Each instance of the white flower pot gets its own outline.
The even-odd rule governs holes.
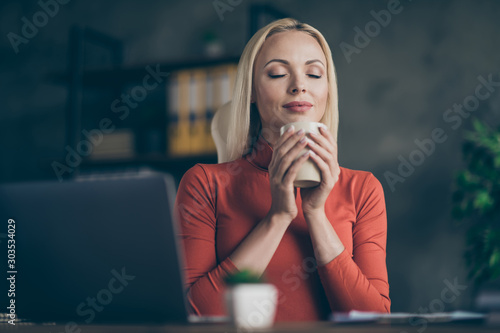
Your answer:
[[[267,328],[272,326],[274,322],[276,313],[278,296],[278,290],[273,284],[263,283],[244,283],[232,286],[228,286],[225,293],[226,303],[228,314],[232,322],[236,327],[252,329],[253,328]]]

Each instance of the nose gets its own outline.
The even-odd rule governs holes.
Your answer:
[[[306,85],[303,79],[302,80],[299,76],[295,75],[293,80],[291,82],[289,89],[290,93],[295,95],[296,94],[306,92]]]

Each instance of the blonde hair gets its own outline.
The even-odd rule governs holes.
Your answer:
[[[253,69],[256,57],[266,39],[275,34],[288,31],[301,31],[307,33],[316,39],[320,45],[326,58],[327,66],[328,95],[325,113],[321,120],[329,129],[333,136],[337,139],[339,117],[338,112],[338,98],[336,74],[331,52],[327,42],[321,33],[311,26],[291,18],[284,18],[271,23],[257,31],[246,45],[238,64],[237,72],[229,117],[229,125],[227,137],[227,147],[225,155],[220,162],[226,162],[238,159],[250,151],[254,142],[257,138],[261,127],[260,117],[256,106],[250,102],[253,84]]]

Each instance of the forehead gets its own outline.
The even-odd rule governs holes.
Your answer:
[[[269,60],[274,58],[287,60],[291,62],[303,63],[308,60],[313,59],[320,59],[326,66],[326,60],[322,48],[316,39],[307,33],[300,31],[288,31],[275,34],[266,39],[262,46],[260,51],[256,59],[256,63],[262,65]]]

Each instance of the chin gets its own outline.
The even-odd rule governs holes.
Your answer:
[[[315,122],[316,120],[310,115],[308,115],[304,113],[305,114],[297,114],[293,115],[290,117],[287,118],[289,119],[288,123],[295,122],[306,122],[304,121],[311,122]]]

